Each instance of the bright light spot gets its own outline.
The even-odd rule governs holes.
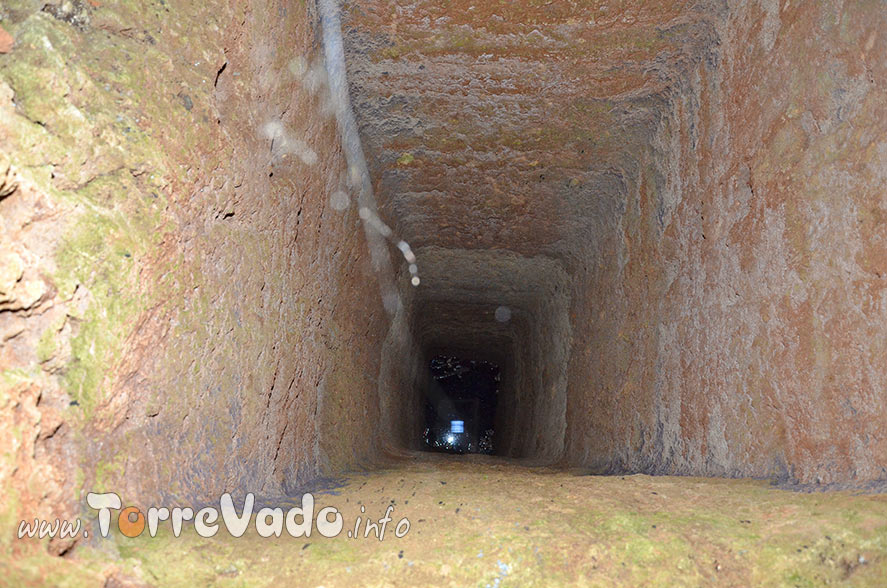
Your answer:
[[[361,207],[359,210],[359,216],[362,220],[366,220],[370,218],[371,211],[366,207]]]
[[[322,88],[328,84],[326,68],[322,62],[316,61],[302,77],[303,88],[311,94],[315,94]]]
[[[411,280],[411,284],[415,287],[419,286],[420,282],[420,278],[418,276],[414,276]]]
[[[304,57],[299,56],[290,61],[289,65],[289,69],[292,74],[298,78],[301,78],[306,72],[308,68],[308,64]]]
[[[312,165],[316,164],[318,160],[318,156],[308,144],[296,137],[279,121],[272,121],[267,122],[263,125],[261,131],[265,138],[271,141],[272,155],[275,159],[279,159],[291,154],[295,154],[307,165]]]
[[[509,321],[511,317],[511,310],[506,306],[499,306],[495,311],[495,319],[499,322],[504,323]]]
[[[447,443],[451,444],[454,443],[455,438],[454,435],[450,434],[448,434],[446,438]]]
[[[414,275],[418,273],[418,266],[414,263],[409,264],[409,269],[410,273]]]
[[[342,190],[335,190],[332,194],[330,198],[330,204],[333,209],[337,211],[342,211],[346,209],[350,203],[350,199],[348,194]]]
[[[292,150],[306,165],[314,165],[318,160],[318,156],[307,144],[300,140],[294,138],[293,143]]]
[[[261,130],[263,134],[267,139],[274,140],[279,136],[284,134],[285,130],[282,124],[278,121],[269,121],[263,125]]]
[[[361,180],[362,178],[360,169],[355,164],[349,168],[349,182],[353,188],[359,188],[361,184]]]

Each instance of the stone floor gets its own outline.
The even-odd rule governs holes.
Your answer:
[[[163,524],[157,537],[126,538],[119,534],[77,549],[65,558],[47,558],[17,544],[20,556],[0,565],[3,578],[15,584],[205,586],[477,586],[578,585],[605,586],[675,585],[692,586],[812,586],[827,585],[882,586],[887,575],[887,495],[840,492],[799,493],[776,488],[767,481],[637,476],[591,476],[543,468],[533,468],[488,458],[423,455],[408,457],[388,469],[354,475],[315,492],[315,514],[324,506],[335,506],[345,518],[340,536],[325,539],[314,529],[310,538],[259,537],[253,524],[242,538],[233,538],[222,528],[214,538],[202,538],[187,524],[178,539]],[[358,515],[378,521],[392,504],[391,519],[381,542],[372,536],[353,539],[346,537]],[[397,539],[393,528],[403,516],[412,523],[406,535]],[[280,502],[286,508],[293,499]]]

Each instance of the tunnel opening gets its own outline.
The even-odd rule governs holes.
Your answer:
[[[423,448],[432,451],[461,454],[470,453],[493,454],[497,403],[501,376],[500,366],[495,363],[481,359],[442,354],[434,357],[427,363],[430,377],[424,395],[424,415]]]
[[[477,437],[470,443],[482,451],[461,450],[467,453],[489,453],[499,457],[541,464],[554,464],[563,454],[566,425],[567,383],[566,379],[571,333],[569,318],[572,290],[570,276],[559,262],[543,257],[525,257],[512,252],[425,247],[416,252],[423,257],[423,288],[411,289],[405,272],[399,277],[403,303],[392,322],[381,352],[380,405],[384,442],[395,454],[402,449],[426,451],[459,449],[446,447],[446,436],[452,429],[450,421],[461,420],[467,429],[474,425],[460,415],[474,409],[470,406],[448,412],[434,408],[434,397],[443,397],[449,378],[434,379],[439,366],[471,368],[471,362],[487,371],[487,378],[496,377],[495,409],[479,410],[487,423],[468,433]],[[485,432],[492,429],[492,443],[481,442]]]

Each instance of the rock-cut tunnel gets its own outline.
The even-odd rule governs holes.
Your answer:
[[[0,10],[0,480],[4,576],[29,584],[164,585],[289,582],[307,585],[762,585],[879,584],[887,574],[887,131],[887,8],[882,1],[702,0],[696,1],[234,0],[5,0]],[[218,505],[221,495],[255,496],[256,508],[302,504],[307,491],[352,521],[392,509],[411,523],[409,534],[373,542],[341,537],[260,537],[261,515],[245,537],[200,537],[191,522],[181,536],[127,537],[124,519],[104,538],[86,495],[114,493],[134,508]],[[89,532],[72,537],[16,537],[19,521],[80,518]]]

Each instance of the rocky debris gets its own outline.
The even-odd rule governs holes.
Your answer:
[[[82,0],[61,0],[61,2],[54,4],[47,4],[43,6],[42,10],[47,13],[58,19],[68,23],[80,29],[84,29],[89,25],[90,19],[88,8]]]

